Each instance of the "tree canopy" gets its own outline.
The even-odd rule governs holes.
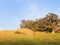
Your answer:
[[[47,15],[46,13],[46,17],[35,20],[36,21],[30,20],[22,20],[21,24],[21,28],[28,28],[34,31],[43,31],[49,29],[49,31],[51,31],[53,33],[59,30],[60,28],[60,20],[56,14],[52,13],[48,13]]]

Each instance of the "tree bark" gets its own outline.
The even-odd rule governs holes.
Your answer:
[[[55,33],[54,29],[53,31],[52,29],[52,33]]]

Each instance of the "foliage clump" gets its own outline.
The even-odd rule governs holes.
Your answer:
[[[30,29],[34,31],[49,31],[53,33],[58,31],[60,28],[60,20],[56,14],[52,13],[48,13],[46,16],[46,17],[35,20],[36,21],[30,20],[22,20],[21,24],[21,28],[26,28]]]

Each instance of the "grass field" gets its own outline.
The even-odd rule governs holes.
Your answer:
[[[15,31],[11,30],[8,30],[0,31],[0,45],[60,45],[60,33],[55,33],[55,34],[43,32],[34,32],[30,30],[26,29],[22,29],[20,30],[13,30]],[[18,31],[21,33],[16,33]]]

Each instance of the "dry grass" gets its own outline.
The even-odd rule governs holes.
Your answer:
[[[23,29],[17,30],[12,31],[14,30],[8,30],[0,31],[0,45],[60,45],[60,33],[55,33],[55,34],[43,32],[34,32],[29,29],[25,29],[27,28]],[[16,33],[14,32],[18,32],[17,31],[21,33]]]

